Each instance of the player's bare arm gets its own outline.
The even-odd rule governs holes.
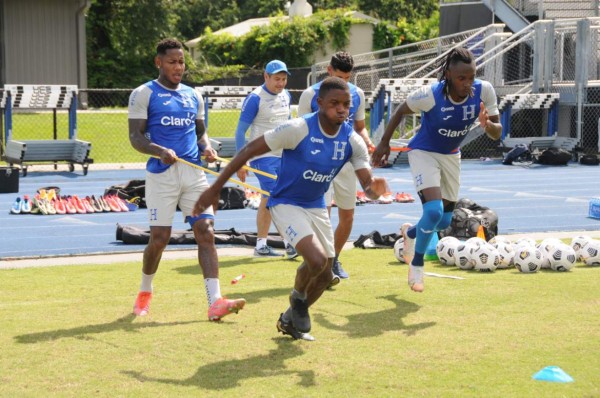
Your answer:
[[[497,140],[501,138],[502,129],[502,125],[500,123],[498,115],[490,116],[489,117],[488,112],[483,102],[481,102],[480,107],[480,112],[478,117],[480,125],[488,137],[494,140]]]
[[[396,109],[384,131],[384,133],[379,143],[371,155],[371,162],[374,167],[378,167],[386,165],[390,154],[390,144],[389,144],[395,130],[406,115],[414,113],[407,104],[405,101]]]
[[[377,199],[386,192],[386,180],[382,177],[374,177],[370,169],[364,168],[366,169],[360,169],[355,171],[357,178],[367,197],[373,200]]]
[[[198,144],[202,151],[202,155],[206,158],[207,162],[214,162],[216,159],[217,153],[212,147],[208,135],[206,131],[205,125],[203,120],[196,120],[196,134],[198,138]]]
[[[355,120],[353,125],[354,129],[362,138],[367,146],[369,153],[371,153],[374,151],[375,147],[373,143],[370,138],[369,134],[366,128],[365,120],[364,119],[362,120]]]
[[[221,172],[219,176],[211,186],[200,197],[196,203],[193,214],[198,216],[207,208],[212,205],[220,194],[221,189],[230,177],[238,170],[244,166],[249,159],[266,153],[271,151],[271,149],[267,144],[263,136],[260,136],[247,144],[242,149]]]
[[[134,149],[142,153],[159,157],[162,162],[166,164],[173,164],[176,160],[176,153],[171,149],[163,147],[151,142],[146,136],[145,134],[147,122],[145,119],[129,119],[128,123],[129,127],[129,136],[130,142]]]

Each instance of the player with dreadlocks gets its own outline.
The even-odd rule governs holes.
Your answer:
[[[476,79],[476,64],[472,53],[467,48],[454,48],[448,54],[440,66],[440,74],[438,82],[423,87],[410,94],[404,103],[400,105],[391,118],[377,147],[372,155],[372,163],[376,166],[386,165],[390,152],[390,140],[395,130],[406,115],[417,113],[421,113],[421,126],[409,143],[408,157],[414,183],[423,206],[423,214],[416,225],[405,223],[400,227],[404,240],[404,258],[409,265],[408,284],[414,292],[422,292],[424,288],[423,278],[424,254],[433,234],[449,226],[458,196],[460,181],[460,145],[476,121],[492,140],[499,140],[503,128],[499,122],[499,113],[495,91],[489,82]]]

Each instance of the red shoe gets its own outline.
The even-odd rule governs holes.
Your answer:
[[[86,213],[86,210],[83,203],[82,203],[81,199],[79,199],[77,195],[73,195],[70,199],[72,204],[75,208],[77,212],[77,213],[84,214]]]
[[[133,312],[136,316],[146,316],[149,312],[149,305],[152,298],[152,292],[148,292],[140,291],[137,297],[134,305]]]
[[[125,201],[121,198],[117,196],[113,196],[113,200],[118,204],[122,212],[128,212],[129,210],[129,209]]]
[[[63,196],[61,200],[62,204],[63,202],[66,210],[66,213],[70,214],[74,214],[78,212],[77,211],[73,203],[72,202],[70,197],[64,196]]]
[[[87,198],[80,199],[87,213],[94,213],[95,211],[95,210],[89,200],[88,201],[89,197],[85,197]]]
[[[66,214],[66,208],[64,203],[61,199],[60,197],[56,197],[52,202],[57,214]]]
[[[121,209],[117,202],[115,202],[112,196],[108,195],[107,195],[103,197],[104,201],[107,203],[110,208],[111,211],[115,212],[119,212],[122,210]]]
[[[246,300],[244,299],[240,299],[230,300],[223,297],[220,298],[209,307],[208,312],[208,317],[210,321],[218,321],[225,316],[232,313],[236,313],[240,310],[245,306]]]

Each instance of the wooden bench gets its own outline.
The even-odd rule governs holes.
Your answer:
[[[5,161],[11,165],[16,164],[20,165],[23,171],[23,177],[27,175],[27,162],[44,163],[48,163],[65,162],[69,163],[69,171],[74,172],[74,164],[82,164],[84,176],[88,174],[88,165],[93,163],[93,159],[88,157],[91,150],[91,143],[79,140],[26,140],[22,141],[10,140],[6,143]]]

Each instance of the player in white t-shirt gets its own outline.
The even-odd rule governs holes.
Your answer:
[[[385,179],[373,176],[369,165],[368,150],[362,138],[346,123],[351,103],[347,82],[337,77],[329,77],[323,81],[318,97],[319,111],[289,121],[247,144],[230,162],[210,188],[200,196],[194,210],[194,214],[200,214],[213,203],[226,181],[251,158],[275,150],[283,150],[280,173],[267,205],[278,230],[295,248],[304,259],[297,271],[294,287],[290,296],[290,306],[280,317],[277,323],[278,330],[297,339],[313,340],[309,333],[311,325],[308,308],[317,301],[332,280],[331,268],[335,254],[333,233],[324,198],[325,193],[334,178],[346,163],[350,163],[367,196],[377,198],[384,192],[386,185]]]
[[[185,219],[191,225],[198,247],[198,258],[203,273],[209,307],[208,318],[212,321],[218,321],[224,316],[242,309],[245,303],[244,299],[230,300],[221,296],[218,274],[218,259],[214,239],[214,217],[212,207],[207,207],[201,214],[191,215],[197,197],[209,186],[204,171],[176,161],[178,158],[200,165],[201,150],[209,161],[214,161],[216,153],[211,147],[205,130],[203,101],[194,89],[181,83],[185,67],[183,46],[178,40],[166,39],[158,43],[155,64],[159,72],[159,77],[135,89],[129,98],[129,138],[132,146],[139,152],[153,156],[148,160],[145,185],[150,229],[150,240],[144,251],[141,286],[134,305],[134,314],[141,317],[148,314],[153,289],[152,282],[157,271],[162,254],[170,239],[173,219],[178,205]]]
[[[325,200],[330,213],[333,198],[338,209],[338,224],[335,230],[335,259],[332,269],[334,274],[333,285],[338,283],[340,279],[346,279],[350,276],[343,268],[338,258],[351,233],[352,229],[356,202],[356,177],[351,167],[348,163],[334,180],[326,194]],[[348,83],[351,95],[351,106],[348,121],[363,139],[370,150],[374,149],[365,124],[365,96],[362,89],[351,83]],[[333,55],[327,68],[328,75],[338,77],[348,82],[351,77],[354,64],[353,58],[349,53],[341,51]],[[298,107],[298,116],[318,111],[317,99],[321,83],[320,81],[305,90],[301,95]]]
[[[264,84],[252,91],[244,100],[235,135],[236,139],[236,153],[240,151],[245,143],[246,130],[250,130],[249,140],[253,140],[291,118],[291,94],[285,89],[289,73],[286,64],[279,60],[272,60],[266,65],[264,73]],[[257,212],[257,240],[254,255],[258,257],[282,256],[267,245],[268,232],[272,221],[270,213],[266,207],[268,195],[261,195],[261,200]],[[281,162],[281,151],[273,151],[250,160],[250,167],[274,175],[278,175]],[[275,180],[267,176],[255,173],[262,191],[270,192],[275,184]],[[284,240],[287,255],[290,260],[298,255],[293,246]],[[241,169],[236,172],[238,177],[244,183],[247,175],[246,169]]]
[[[386,164],[390,151],[389,143],[395,130],[406,114],[421,113],[421,125],[417,134],[410,140],[408,157],[415,186],[423,205],[423,215],[415,226],[407,223],[402,225],[401,230],[404,240],[404,257],[409,266],[408,283],[413,291],[420,292],[424,290],[423,276],[424,254],[433,234],[449,226],[458,196],[460,181],[460,152],[459,147],[474,123],[478,122],[488,137],[497,141],[501,135],[502,127],[499,121],[499,113],[495,91],[490,83],[475,78],[476,64],[472,53],[466,48],[457,48],[450,51],[442,65],[440,81],[424,87],[410,94],[406,101],[399,106],[387,125],[382,138],[372,156],[372,163],[376,166]]]

